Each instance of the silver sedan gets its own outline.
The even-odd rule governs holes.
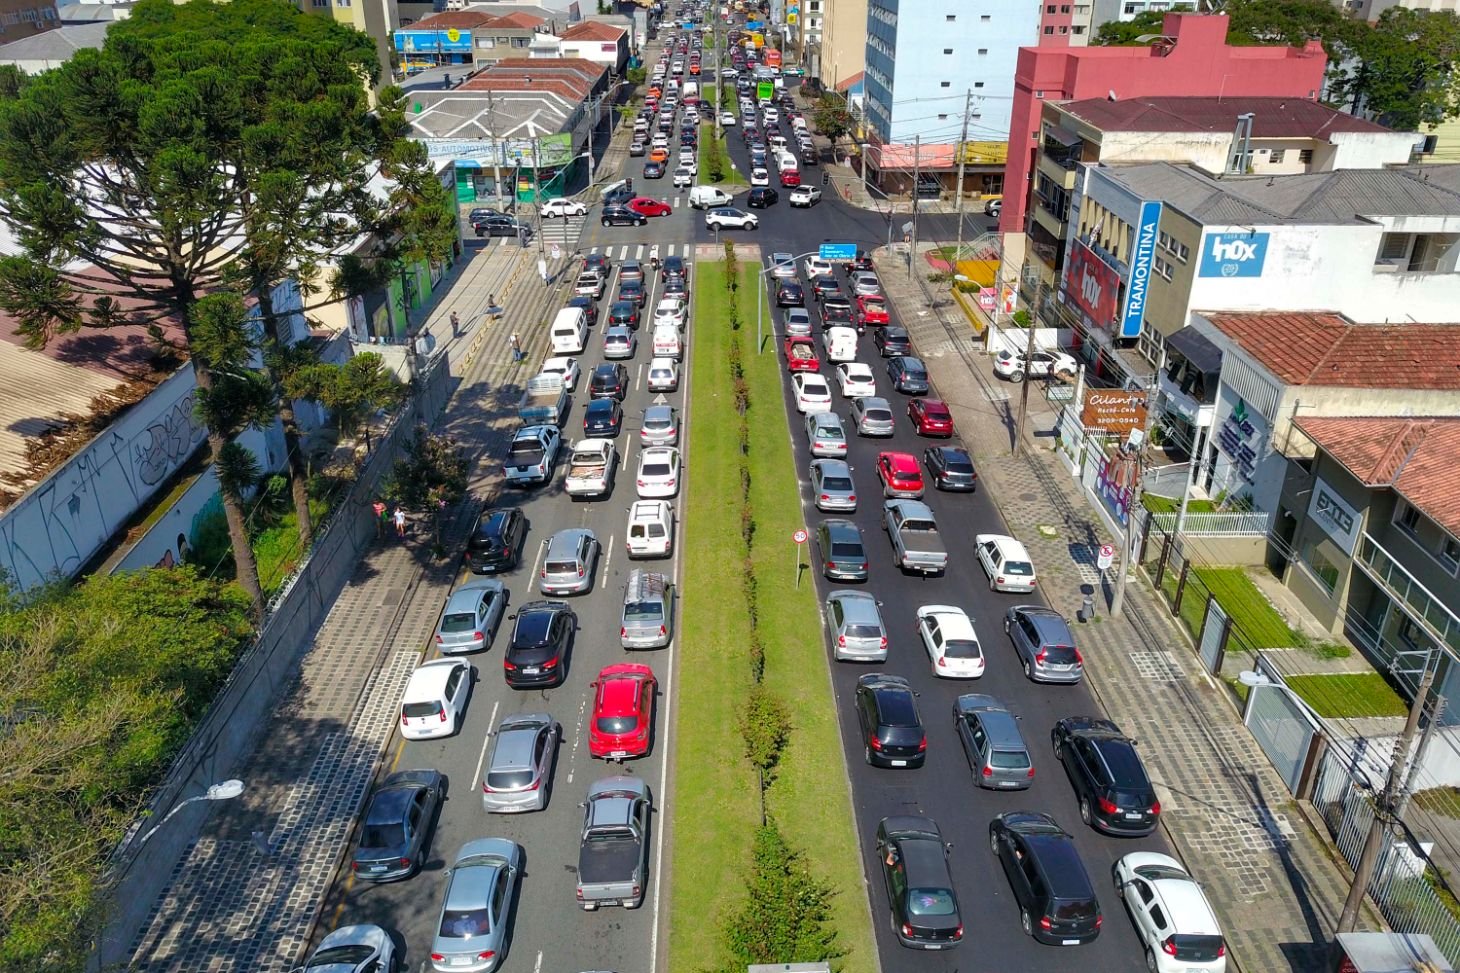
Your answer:
[[[851,417],[859,435],[865,436],[888,437],[894,435],[894,418],[889,402],[883,397],[864,397],[852,400]]]
[[[816,507],[823,511],[855,512],[857,508],[857,499],[850,466],[842,460],[824,458],[813,460],[810,466],[810,480]]]

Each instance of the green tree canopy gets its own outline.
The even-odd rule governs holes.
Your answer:
[[[844,100],[832,94],[825,94],[813,106],[811,120],[818,132],[834,142],[852,130],[853,120]]]

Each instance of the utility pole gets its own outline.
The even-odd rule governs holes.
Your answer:
[[[1401,819],[1416,788],[1420,771],[1431,742],[1434,730],[1440,725],[1447,702],[1445,697],[1436,695],[1426,724],[1423,731],[1406,779],[1404,788],[1396,803],[1394,814],[1397,819]]]
[[[961,247],[963,239],[963,207],[965,168],[967,154],[966,149],[971,110],[972,89],[968,89],[966,93],[965,108],[960,139],[958,146],[958,167],[956,181],[956,190],[955,215],[957,226],[957,241],[954,253],[954,273],[957,274],[957,262],[961,254]]]
[[[1375,866],[1385,830],[1398,816],[1400,801],[1399,789],[1404,779],[1404,772],[1410,750],[1434,677],[1434,668],[1427,666],[1410,709],[1404,730],[1395,744],[1388,775],[1383,791],[1377,796],[1373,819],[1354,873],[1353,881],[1336,928],[1337,933],[1353,931],[1356,927],[1359,913]]]
[[[536,212],[537,232],[540,256],[545,253],[545,246],[543,236],[541,163],[539,147],[539,138],[534,137],[532,143],[534,178],[533,182],[534,190],[533,198]]]
[[[908,259],[908,279],[911,279],[913,271],[913,263],[916,255],[918,223],[918,181],[920,173],[920,135],[915,135],[914,164],[914,178],[912,190],[912,231]],[[889,203],[889,219],[891,219],[891,203]]]
[[[492,163],[494,183],[494,195],[501,203],[500,167],[503,151],[503,143],[498,133],[495,122],[494,92],[488,88],[487,96],[488,124],[491,136],[494,142]]]
[[[1022,380],[1020,403],[1016,425],[1014,451],[1015,456],[1023,455],[1026,448],[1024,432],[1026,427],[1028,411],[1028,402],[1031,379],[1029,372],[1036,350],[1036,329],[1039,323],[1043,297],[1043,291],[1036,278],[1035,283],[1035,298],[1030,321],[1027,329],[1027,345]]]

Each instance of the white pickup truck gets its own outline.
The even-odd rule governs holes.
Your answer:
[[[618,458],[614,441],[606,439],[586,439],[574,444],[565,484],[565,492],[572,498],[600,497],[608,495],[612,490]]]

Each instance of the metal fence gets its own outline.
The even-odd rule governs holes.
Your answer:
[[[1268,512],[1188,512],[1182,527],[1183,533],[1196,536],[1266,535],[1271,527],[1272,514]],[[1151,523],[1163,532],[1172,533],[1180,514],[1173,512],[1151,514]]]
[[[1452,965],[1460,966],[1460,904],[1441,885],[1425,850],[1391,829],[1385,829],[1376,865],[1366,891],[1395,932],[1429,934]],[[1358,861],[1375,813],[1370,789],[1357,782],[1350,768],[1350,755],[1332,748],[1323,757],[1314,788],[1313,804],[1337,847],[1352,868]]]

